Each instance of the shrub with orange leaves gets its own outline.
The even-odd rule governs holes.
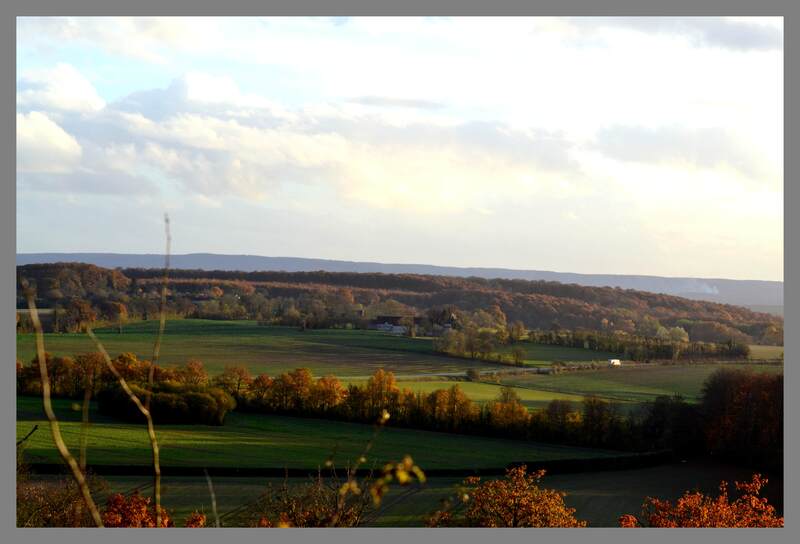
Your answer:
[[[207,516],[203,513],[197,511],[193,511],[187,518],[184,526],[187,528],[201,528],[206,527],[207,520]]]
[[[623,515],[619,519],[620,527],[725,527],[734,528],[757,527],[784,527],[784,517],[777,516],[775,508],[769,504],[767,498],[760,496],[761,490],[768,480],[763,478],[758,474],[754,474],[750,482],[735,482],[735,487],[741,494],[733,501],[729,501],[728,484],[724,481],[719,485],[720,494],[716,497],[707,496],[699,492],[687,492],[673,504],[669,501],[648,497],[643,504],[641,520],[630,514]]]
[[[143,497],[137,491],[127,497],[119,493],[112,495],[108,497],[106,506],[102,513],[102,519],[105,527],[121,527],[152,528],[156,527],[156,513],[154,508],[150,506],[151,498]],[[161,527],[170,527],[175,526],[167,512],[162,508],[161,513]]]
[[[527,474],[527,467],[523,465],[508,469],[505,478],[481,483],[479,477],[471,477],[464,480],[457,502],[459,506],[454,508],[447,506],[442,510],[432,513],[428,520],[428,527],[458,526],[477,527],[584,527],[588,524],[574,517],[574,509],[566,507],[563,500],[565,494],[556,490],[539,488],[538,483],[546,472],[542,470]]]

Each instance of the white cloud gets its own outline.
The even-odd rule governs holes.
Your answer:
[[[233,79],[193,71],[176,79],[168,88],[141,91],[110,105],[93,117],[81,116],[74,126],[88,151],[85,166],[95,171],[155,173],[178,184],[182,190],[209,200],[230,194],[260,200],[276,198],[290,186],[317,187],[320,194],[336,194],[348,200],[383,209],[397,209],[425,213],[449,213],[502,207],[502,199],[525,198],[565,199],[589,197],[603,187],[597,175],[581,161],[594,147],[616,161],[650,164],[682,163],[713,169],[733,167],[752,177],[767,171],[775,179],[768,162],[724,129],[693,130],[685,128],[612,127],[598,132],[595,140],[579,141],[557,132],[518,128],[499,122],[452,122],[419,114],[400,121],[395,107],[367,111],[323,104],[287,111],[264,97],[243,94]]]
[[[49,150],[18,158],[22,164],[59,173],[26,173],[23,184],[67,197],[74,193],[159,195],[163,204],[235,224],[243,201],[252,207],[248,228],[258,232],[259,210],[303,214],[317,222],[315,228],[347,249],[357,228],[386,234],[400,230],[416,234],[381,246],[413,251],[428,233],[449,233],[432,241],[484,256],[494,264],[515,255],[517,267],[576,268],[588,262],[622,270],[651,266],[680,275],[673,255],[680,254],[700,268],[735,264],[734,256],[718,254],[715,248],[736,240],[755,258],[740,263],[742,274],[759,269],[758,259],[783,254],[769,243],[778,238],[782,219],[782,47],[781,19],[574,20],[554,18],[354,18],[344,21],[298,18],[241,19],[134,18],[38,19],[18,18],[21,74],[18,80],[18,111],[29,124],[32,110],[48,119],[47,137],[22,137]],[[124,98],[105,104],[88,81],[71,67],[95,58],[99,59],[92,72],[104,91]],[[23,65],[31,59],[63,61],[54,69],[29,72]],[[126,82],[116,85],[119,66],[132,66]]]
[[[34,108],[87,112],[98,111],[104,107],[105,103],[88,80],[77,70],[69,64],[60,63],[51,69],[41,69],[25,71],[21,75],[17,84],[17,106],[25,109]]]
[[[82,150],[77,140],[52,120],[45,113],[34,111],[27,114],[18,113],[16,117],[17,129],[17,172],[34,172],[51,173],[68,172],[77,166],[81,158]]]
[[[160,64],[167,64],[172,49],[203,48],[205,44],[218,43],[221,37],[217,29],[217,20],[213,18],[197,17],[18,17],[17,22],[18,39],[30,46],[48,47],[54,42],[99,46],[110,53]]]
[[[570,155],[571,143],[558,133],[516,129],[502,123],[453,123],[417,116],[401,122],[394,111],[360,111],[335,107],[312,107],[289,111],[272,105],[266,98],[243,95],[232,80],[194,72],[176,79],[167,89],[138,92],[91,115],[64,114],[64,123],[72,128],[86,151],[82,167],[93,172],[134,174],[171,180],[189,194],[211,199],[230,194],[255,199],[272,199],[290,186],[311,187],[375,207],[434,213],[486,208],[486,200],[504,195],[543,193],[555,185],[560,195],[575,194],[565,178],[580,186],[582,174]]]
[[[569,20],[579,29],[585,32],[605,32],[623,29],[648,34],[672,35],[689,41],[693,44],[702,47],[713,47],[737,50],[760,50],[779,49],[782,44],[782,20],[778,17],[746,18],[724,17],[576,17]]]
[[[661,165],[666,164],[707,169],[722,168],[731,168],[739,174],[757,183],[770,184],[779,179],[777,165],[734,133],[715,127],[700,129],[689,129],[678,126],[669,126],[654,128],[631,126],[614,126],[602,130],[597,134],[594,146],[609,157],[620,160]]]
[[[222,204],[219,200],[210,198],[203,195],[195,195],[191,197],[192,202],[197,205],[206,208],[221,208]]]

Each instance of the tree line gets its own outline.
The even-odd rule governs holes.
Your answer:
[[[143,398],[150,392],[150,410],[155,422],[165,424],[188,424],[223,425],[226,414],[236,406],[233,396],[210,380],[201,362],[192,360],[177,368],[152,367],[150,361],[138,359],[133,353],[123,353],[111,360],[114,367],[137,396]],[[120,386],[117,379],[109,369],[100,353],[90,352],[71,357],[44,354],[52,396],[75,399],[82,398],[97,399],[99,412],[129,421],[142,421],[142,415]],[[16,360],[17,393],[23,395],[42,395],[39,358],[35,356],[27,366]],[[154,385],[152,389],[146,389],[151,366],[154,374]]]
[[[252,319],[274,324],[303,325],[310,327],[363,326],[383,309],[391,309],[394,315],[426,316],[453,308],[470,314],[497,306],[510,322],[521,321],[527,328],[546,330],[552,327],[614,332],[656,337],[664,332],[651,326],[654,319],[670,333],[672,328],[682,327],[693,341],[782,344],[783,319],[734,306],[638,291],[561,284],[556,282],[445,277],[402,274],[375,274],[308,272],[250,272],[171,270],[167,312],[171,316],[223,319]],[[38,305],[53,310],[52,326],[64,331],[80,330],[82,322],[99,320],[122,324],[126,318],[149,319],[158,314],[160,269],[135,269],[111,270],[76,262],[18,266],[18,275],[36,285]],[[17,307],[23,304],[20,288]],[[24,330],[27,325],[23,315],[20,325]]]
[[[679,397],[662,396],[625,416],[617,405],[589,395],[580,404],[554,399],[542,410],[529,412],[511,387],[501,387],[496,399],[480,406],[471,400],[458,385],[425,393],[400,388],[391,372],[379,370],[363,385],[351,384],[345,387],[333,376],[314,377],[308,369],[301,368],[272,377],[263,374],[253,377],[244,366],[229,366],[219,375],[210,379],[200,361],[192,360],[177,368],[156,368],[151,407],[162,423],[184,423],[183,414],[194,413],[196,423],[209,424],[209,411],[198,410],[191,395],[211,392],[232,410],[236,398],[237,409],[290,415],[333,418],[366,423],[374,422],[446,432],[475,434],[635,451],[671,449],[681,456],[708,455],[754,467],[782,471],[783,450],[783,376],[742,370],[720,369],[705,380],[700,403],[691,405]],[[474,502],[441,509],[427,518],[430,526],[564,526],[580,524],[554,492],[538,488],[541,471],[527,476],[524,466],[511,469],[506,479],[481,483],[475,477],[464,482]],[[782,520],[758,493],[765,482],[756,475],[753,482],[737,485],[746,495],[729,501],[725,487],[718,498],[688,492],[676,502],[645,500],[642,516],[625,515],[619,519],[622,526],[760,526],[782,524]],[[131,411],[131,399],[117,395],[120,386],[100,369],[100,354],[88,353],[73,358],[45,356],[55,396],[80,396],[82,390],[96,391],[103,412],[131,421],[142,415]],[[283,489],[268,502],[279,509],[271,519],[261,511],[257,526],[297,526],[329,524],[332,507],[324,483],[299,494]],[[149,521],[125,517],[137,498],[112,495],[102,513],[108,526],[153,526],[148,502],[136,507]],[[57,523],[67,518],[36,487],[24,486],[18,496],[23,511],[31,513],[44,524]],[[112,360],[115,367],[142,396],[151,363],[123,353]],[[29,365],[17,364],[17,393],[37,394],[36,360]],[[505,497],[542,498],[528,510],[504,510]],[[73,489],[52,499],[71,504],[81,499]],[[186,525],[203,526],[206,519],[194,512]],[[402,462],[390,470],[405,470]],[[68,516],[70,523],[86,523]]]
[[[252,376],[246,366],[227,365],[222,373],[211,379],[200,361],[192,360],[177,368],[154,367],[153,417],[164,423],[223,424],[225,413],[231,409],[372,423],[384,412],[389,412],[391,425],[454,433],[473,434],[634,451],[670,449],[682,454],[710,454],[744,462],[779,466],[783,447],[783,375],[722,368],[704,382],[700,404],[691,404],[678,396],[661,396],[626,415],[618,404],[587,395],[580,404],[554,398],[543,410],[529,411],[512,387],[501,386],[496,399],[482,404],[473,401],[458,384],[426,393],[399,387],[393,373],[379,369],[363,384],[344,385],[334,376],[315,377],[306,367],[272,377],[265,374]],[[45,356],[54,396],[81,398],[86,390],[100,401],[100,411],[133,421],[140,418],[97,352],[72,357]],[[124,352],[112,361],[125,380],[144,392],[151,363]],[[27,365],[17,361],[17,393],[37,396],[41,391],[37,358]]]
[[[619,332],[574,331],[553,327],[549,330],[526,330],[522,322],[507,324],[504,319],[494,323],[494,328],[479,326],[480,321],[467,317],[455,322],[453,327],[446,330],[434,340],[433,347],[436,352],[452,356],[477,359],[500,364],[523,365],[526,354],[523,342],[545,345],[552,345],[613,353],[625,359],[647,362],[657,360],[747,359],[750,354],[750,346],[729,339],[726,343],[690,341],[688,333],[681,327],[666,328],[653,319],[657,332],[655,336],[644,336]],[[464,315],[457,312],[453,315]]]
[[[244,366],[230,366],[213,382],[236,398],[240,410],[338,419],[357,422],[372,422],[385,410],[392,416],[388,424],[437,431],[501,437],[632,451],[672,450],[681,455],[714,455],[730,460],[773,468],[780,466],[783,444],[782,375],[721,368],[704,382],[701,400],[698,404],[688,403],[679,396],[660,396],[626,415],[619,405],[594,396],[587,396],[579,403],[557,399],[550,401],[544,409],[529,412],[512,387],[500,386],[497,398],[482,405],[471,400],[458,384],[426,393],[399,387],[392,373],[379,369],[363,384],[342,385],[333,375],[315,378],[309,370],[302,368],[273,377],[263,374],[252,377]]]

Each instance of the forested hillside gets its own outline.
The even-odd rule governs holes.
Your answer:
[[[459,313],[484,326],[520,322],[528,329],[582,329],[657,337],[675,326],[684,329],[692,341],[783,344],[783,321],[780,317],[735,306],[640,291],[541,281],[449,277],[407,274],[306,272],[251,272],[188,270],[169,270],[168,312],[173,315],[222,319],[254,319],[267,322],[314,327],[341,326],[363,326],[376,315],[415,316],[423,318],[422,324],[440,324],[459,318]],[[65,330],[80,326],[81,321],[101,319],[111,321],[152,317],[158,310],[162,269],[108,269],[81,263],[55,263],[18,266],[18,279],[24,278],[36,287],[38,304],[54,310],[54,322]],[[18,308],[25,308],[21,289],[18,293]]]

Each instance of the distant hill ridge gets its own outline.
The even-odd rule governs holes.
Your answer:
[[[652,337],[677,334],[698,342],[781,345],[783,334],[782,317],[753,311],[745,307],[619,287],[575,285],[555,281],[371,272],[202,270],[179,268],[174,264],[170,271],[170,294],[167,311],[172,315],[216,319],[252,319],[296,326],[308,319],[312,328],[357,322],[364,326],[364,318],[380,315],[418,315],[434,320],[456,312],[459,318],[491,328],[494,324],[521,322],[526,328],[541,330],[552,328],[618,331]],[[17,266],[19,291],[22,278],[37,287],[37,304],[43,308],[66,308],[58,324],[78,330],[80,318],[91,308],[113,320],[118,308],[112,301],[123,300],[129,316],[145,318],[158,310],[158,287],[162,280],[162,268],[154,267],[111,268],[64,260],[54,263],[37,263]],[[24,308],[25,303],[18,290],[17,308]]]
[[[745,306],[759,306],[758,311],[767,311],[781,315],[783,310],[783,282],[776,281],[665,277],[640,275],[590,274],[480,267],[458,267],[416,264],[400,264],[287,257],[274,257],[251,255],[229,255],[205,253],[194,253],[170,256],[171,267],[183,269],[219,270],[251,272],[262,271],[306,272],[311,271],[344,272],[360,272],[428,275],[556,281],[562,283],[572,283],[585,286],[607,286],[680,296],[686,298]],[[164,256],[156,254],[73,253],[23,253],[16,256],[16,265],[62,262],[82,262],[108,268],[155,268],[163,266]]]

